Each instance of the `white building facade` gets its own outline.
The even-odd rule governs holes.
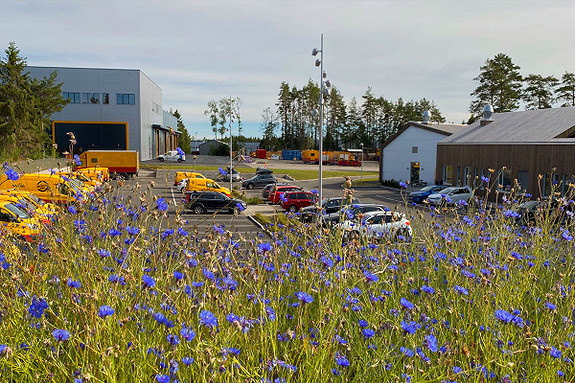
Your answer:
[[[381,151],[380,162],[380,181],[393,180],[412,183],[422,181],[430,185],[435,183],[435,174],[437,151],[437,143],[465,126],[456,124],[438,124],[414,122],[409,122],[385,143]]]
[[[73,132],[78,140],[74,152],[92,149],[126,149],[139,151],[141,160],[148,160],[168,150],[173,150],[177,145],[176,119],[166,116],[162,108],[162,89],[140,70],[80,68],[45,67],[27,66],[30,77],[41,78],[57,71],[56,83],[62,83],[63,97],[71,101],[60,112],[54,113],[51,117],[53,124],[52,130],[53,140],[58,146],[60,151],[68,150],[67,132]]]

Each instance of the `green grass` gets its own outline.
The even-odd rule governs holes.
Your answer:
[[[318,169],[283,169],[273,169],[274,175],[279,176],[288,175],[295,179],[300,181],[314,179],[318,179]],[[220,168],[216,166],[199,165],[191,167],[188,165],[148,165],[140,167],[143,169],[168,169],[179,170],[179,169],[188,171],[192,170],[201,172],[202,171],[216,171]],[[352,170],[331,170],[324,168],[322,172],[324,178],[341,177],[347,176],[356,178],[360,176],[360,172]],[[257,173],[255,168],[239,167],[235,167],[245,179],[247,174],[248,175]],[[367,171],[363,172],[364,177],[377,176],[379,172]]]

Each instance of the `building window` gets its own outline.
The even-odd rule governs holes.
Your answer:
[[[102,93],[102,103],[105,104],[109,104],[109,93]]]
[[[120,105],[134,105],[135,103],[135,94],[117,94],[117,104]]]
[[[63,98],[66,99],[70,100],[70,103],[73,104],[77,104],[81,103],[81,93],[75,92],[63,92],[62,95]]]
[[[412,152],[413,154],[417,154],[418,152],[418,146],[412,146]]]

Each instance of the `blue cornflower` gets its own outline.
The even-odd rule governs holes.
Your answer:
[[[411,334],[415,334],[417,330],[421,327],[421,325],[417,323],[412,321],[406,322],[407,321],[402,321],[401,324],[401,328],[407,333]]]
[[[144,288],[152,288],[154,287],[156,283],[154,279],[150,276],[145,274],[142,277],[142,283]]]
[[[45,299],[41,298],[37,298],[36,296],[32,296],[32,301],[28,309],[29,314],[33,317],[37,318],[41,318],[44,313],[45,310],[49,307],[48,304]]]
[[[562,356],[562,352],[556,348],[555,347],[551,347],[550,354],[553,358],[558,358],[559,360]]]
[[[179,271],[174,271],[173,276],[175,279],[180,280],[183,278],[183,274]]]
[[[343,355],[338,353],[335,357],[336,361],[336,364],[341,367],[346,367],[350,365],[350,363],[348,359]]]
[[[156,377],[156,381],[160,383],[169,383],[171,379],[169,375],[157,374]]]
[[[238,202],[237,204],[236,202],[236,206],[239,211],[244,211],[245,209],[243,205],[244,204],[242,204]]]
[[[180,334],[184,340],[188,341],[189,342],[193,340],[195,338],[196,334],[193,330],[184,326],[183,327],[180,332]]]
[[[182,359],[182,363],[187,366],[190,366],[194,361],[193,357],[183,357]]]
[[[99,309],[98,314],[101,318],[105,318],[105,317],[113,315],[115,312],[114,308],[111,307],[106,305],[102,305]]]
[[[407,184],[404,182],[400,182],[399,185],[401,188],[407,188]]]
[[[157,203],[157,208],[161,211],[165,211],[168,209],[168,205],[164,198],[158,198]]]
[[[180,342],[179,338],[175,335],[171,334],[168,334],[166,340],[173,346],[177,346]]]
[[[222,350],[222,355],[225,357],[231,354],[235,355],[239,355],[241,351],[239,349],[231,347],[223,347]]]
[[[72,205],[71,205],[67,207],[69,208],[68,209],[69,213],[74,214],[78,213],[77,212],[76,208]]]
[[[455,285],[453,289],[460,293],[464,295],[469,295],[468,291],[465,288],[458,285]]]
[[[179,147],[177,147],[176,150],[178,153],[180,157],[184,157],[185,156],[185,152]]]
[[[218,168],[220,174],[223,176],[226,176],[227,174],[226,170],[225,170],[221,167]]]
[[[218,322],[217,318],[214,314],[207,310],[202,310],[199,315],[200,323],[201,324],[207,327],[213,328],[217,328],[218,326]]]
[[[432,334],[431,334],[426,337],[427,345],[428,349],[433,352],[437,352],[438,350],[438,345],[436,337]]]
[[[358,325],[363,328],[369,327],[367,326],[369,325],[367,321],[363,319],[359,319],[361,320],[358,320]]]
[[[434,294],[435,291],[434,288],[433,288],[429,286],[423,285],[421,288],[421,290],[429,294]]]
[[[82,165],[82,161],[80,159],[79,154],[78,156],[77,154],[73,156],[73,158],[75,165],[79,166]]]
[[[484,183],[488,183],[489,182],[489,178],[485,176],[482,176],[481,179]]]
[[[402,298],[400,300],[401,305],[405,308],[410,310],[414,308],[414,304],[407,300],[408,299]]]
[[[68,340],[71,334],[67,330],[61,329],[56,329],[52,331],[52,334],[57,342],[62,342]]]
[[[8,167],[4,172],[8,179],[9,180],[13,181],[17,181],[20,177],[18,173],[11,168]]]
[[[363,334],[365,339],[371,338],[375,335],[375,331],[373,329],[365,328],[362,331]]]
[[[309,294],[306,293],[302,291],[295,293],[296,298],[304,303],[312,303],[313,301],[313,297]]]
[[[258,246],[258,252],[264,252],[271,251],[272,249],[272,247],[270,243],[266,242],[267,243],[260,243]]]
[[[72,288],[79,288],[81,287],[81,283],[78,281],[73,281],[70,277],[67,282],[67,285]]]
[[[523,319],[517,315],[512,314],[504,310],[500,309],[499,309],[495,311],[495,318],[506,323],[511,323],[515,324],[519,327],[523,327],[524,325]]]
[[[368,271],[365,271],[364,273],[364,277],[366,278],[368,282],[377,282],[379,279],[380,278],[376,275]]]
[[[549,302],[546,302],[546,305],[547,309],[551,310],[555,310],[556,309],[556,305]]]

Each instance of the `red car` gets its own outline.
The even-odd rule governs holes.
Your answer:
[[[293,213],[304,207],[310,206],[316,203],[318,197],[315,193],[302,191],[296,191],[283,194],[281,206],[286,210],[288,210]]]
[[[281,186],[275,186],[277,187],[271,189],[269,193],[268,199],[274,204],[279,204],[281,201],[281,195],[285,193],[297,191],[303,191],[303,188],[301,187],[296,186],[292,185],[283,185]]]

